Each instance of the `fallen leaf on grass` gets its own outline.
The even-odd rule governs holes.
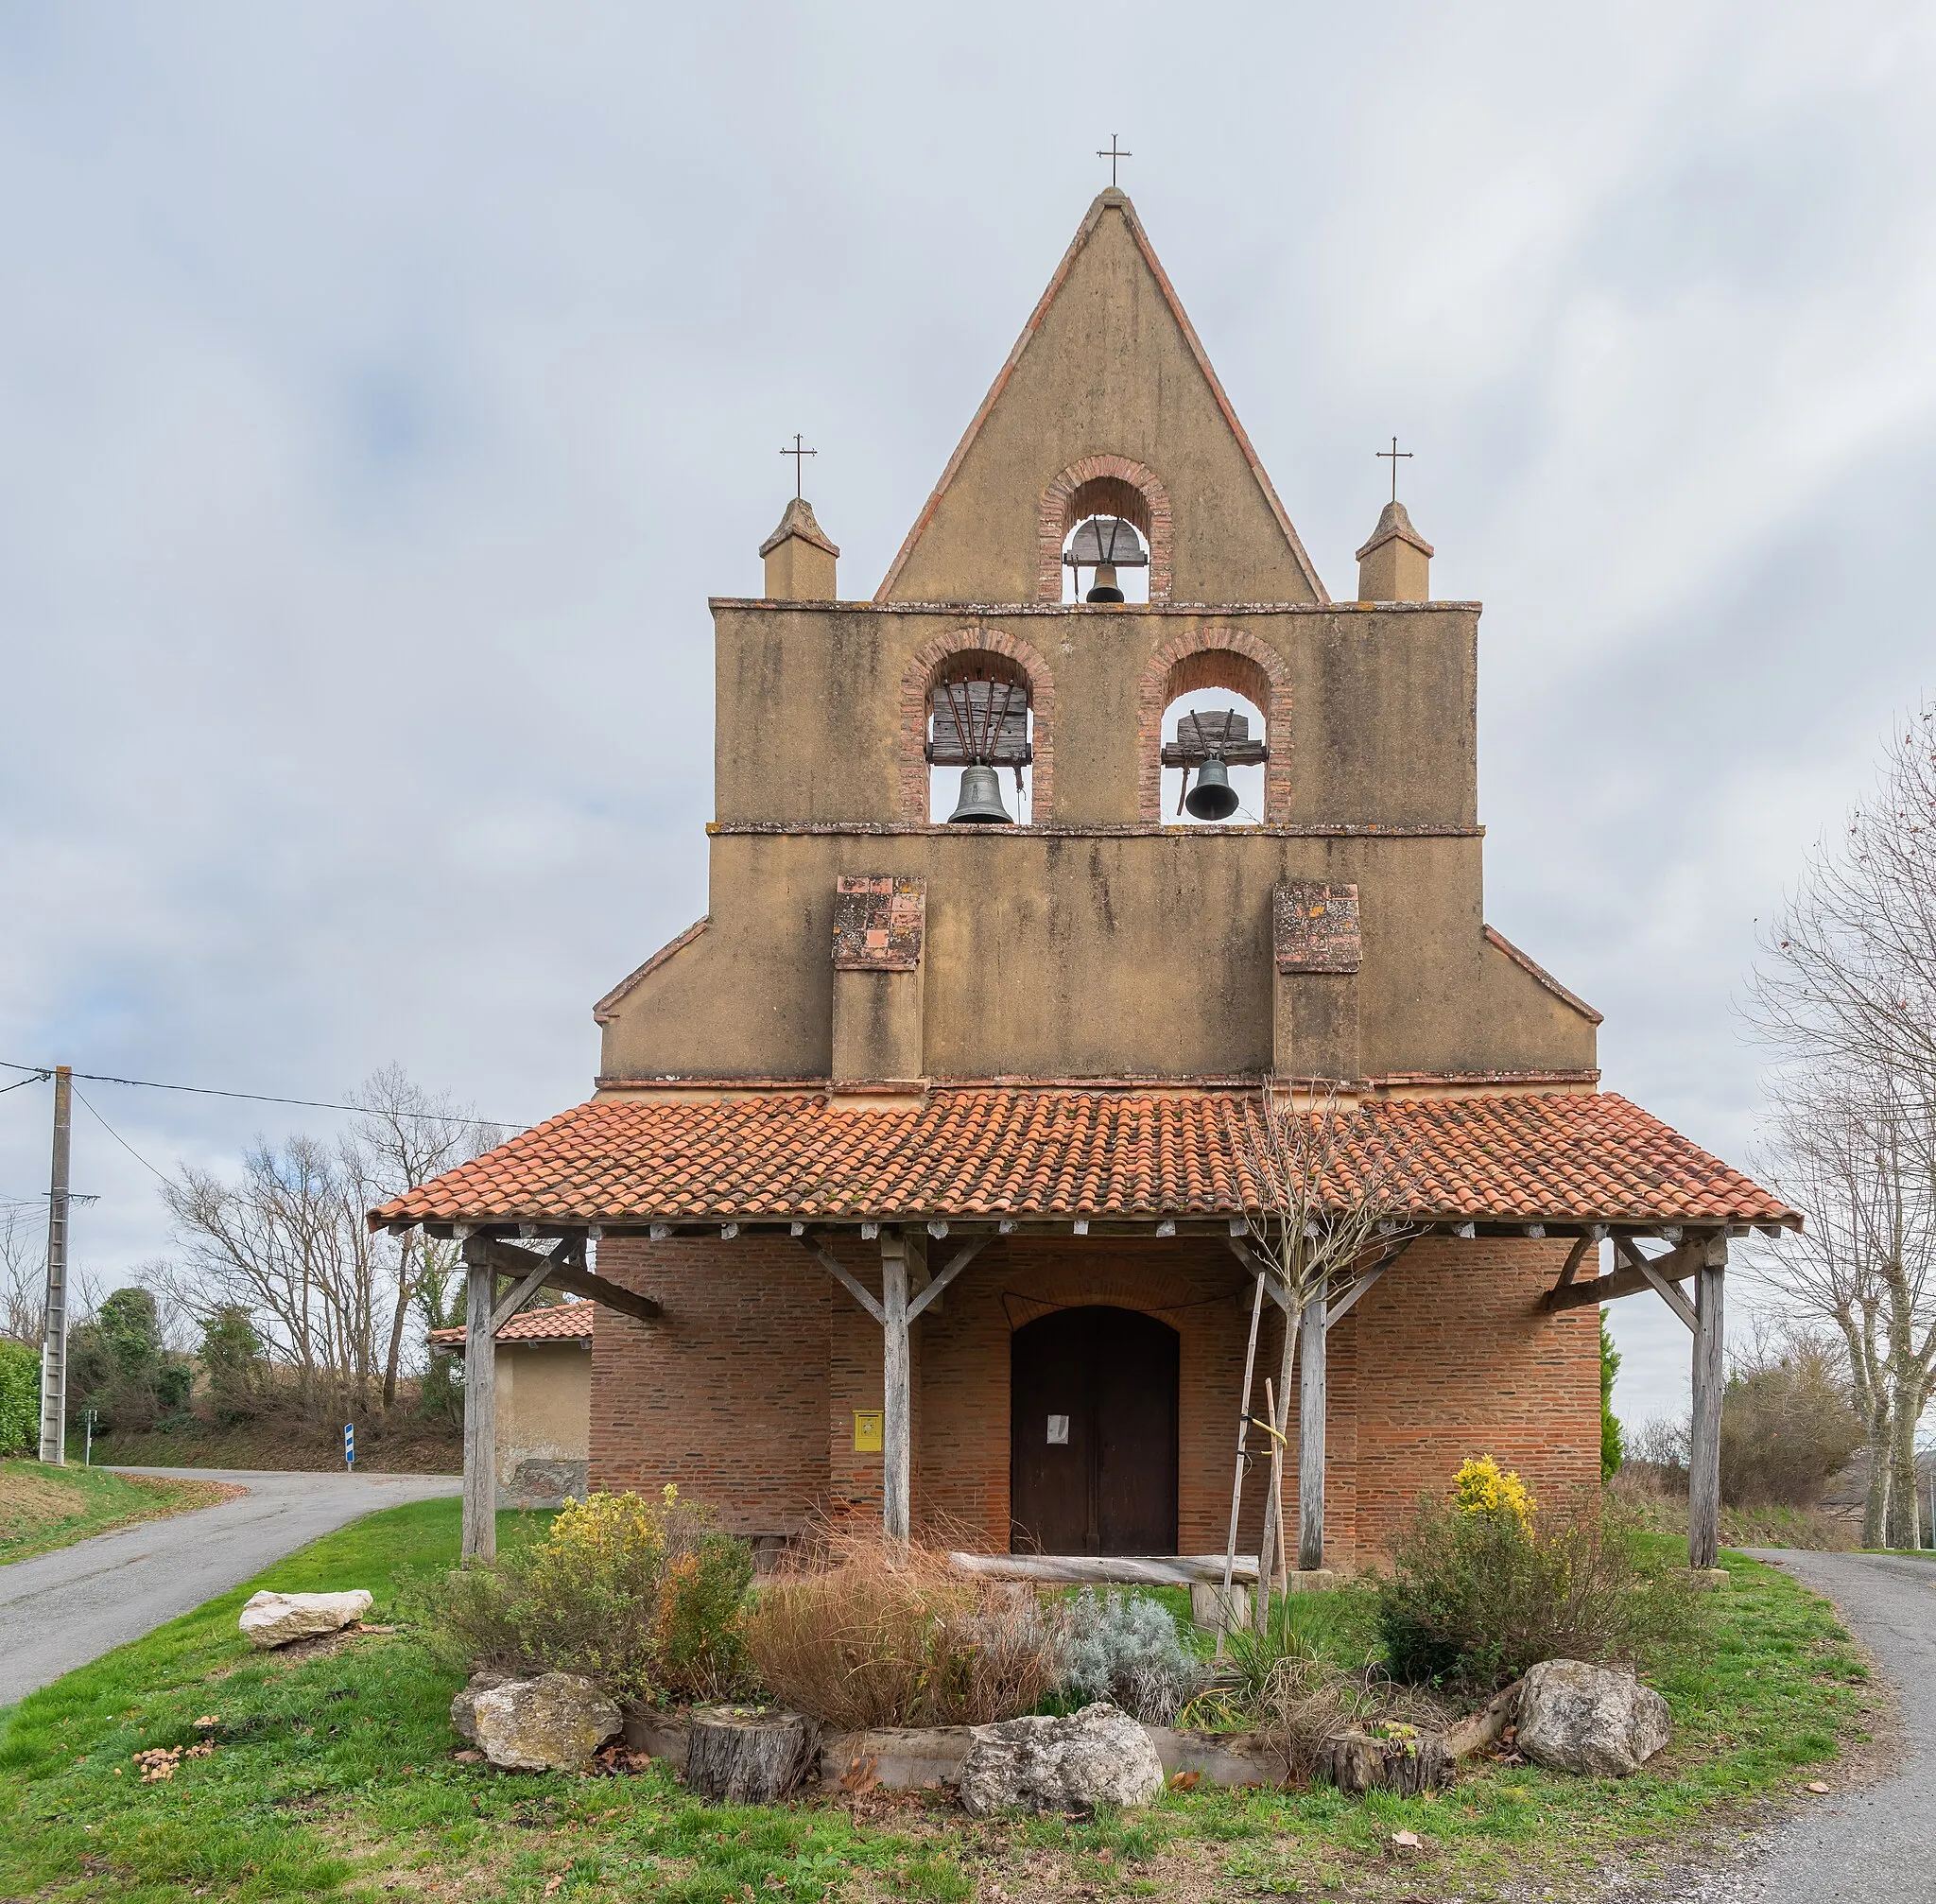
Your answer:
[[[878,1786],[876,1756],[870,1755],[864,1757],[855,1757],[838,1781],[838,1790],[857,1796],[867,1794]]]
[[[1809,1781],[1806,1788],[1808,1792],[1815,1794],[1822,1795],[1829,1793],[1831,1788],[1824,1781]]]
[[[1392,1834],[1391,1842],[1394,1849],[1403,1852],[1415,1852],[1423,1849],[1423,1843],[1418,1834],[1409,1830],[1401,1830]]]
[[[543,1889],[543,1895],[548,1897],[554,1895],[563,1884],[563,1874],[555,1874],[547,1879]]]
[[[463,1749],[452,1754],[456,1762],[467,1764],[480,1762],[484,1756],[481,1752],[472,1749]]]
[[[1172,1775],[1167,1782],[1168,1789],[1177,1791],[1194,1791],[1201,1782],[1201,1773],[1195,1771],[1184,1771]]]

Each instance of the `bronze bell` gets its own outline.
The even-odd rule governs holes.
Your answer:
[[[948,818],[949,824],[999,824],[1013,823],[1002,801],[997,769],[988,765],[971,765],[962,769],[958,805]]]
[[[1225,762],[1213,754],[1203,762],[1199,771],[1197,782],[1185,798],[1184,807],[1196,819],[1219,822],[1238,809],[1239,802],[1231,787]]]

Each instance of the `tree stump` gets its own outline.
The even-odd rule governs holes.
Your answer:
[[[710,1800],[750,1804],[769,1804],[788,1795],[814,1759],[815,1727],[800,1713],[730,1706],[693,1709],[685,1770],[687,1789]]]
[[[1451,1782],[1455,1762],[1443,1733],[1390,1722],[1335,1734],[1325,1740],[1319,1753],[1317,1774],[1347,1795],[1358,1796],[1376,1789],[1410,1797],[1437,1790]]]

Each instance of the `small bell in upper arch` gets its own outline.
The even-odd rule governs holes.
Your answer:
[[[971,765],[962,769],[957,808],[948,816],[948,824],[1013,824],[1011,818],[1002,801],[997,769],[989,765]]]
[[[1184,807],[1193,817],[1203,821],[1221,822],[1237,810],[1239,801],[1230,784],[1227,768],[1221,758],[1212,754],[1201,764],[1196,784],[1185,798]]]

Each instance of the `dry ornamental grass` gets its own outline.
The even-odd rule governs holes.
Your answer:
[[[891,1555],[878,1536],[819,1529],[797,1566],[763,1584],[746,1621],[746,1644],[764,1684],[778,1700],[838,1729],[993,1722],[1032,1711],[1055,1682],[1060,1655],[1057,1618],[1028,1587],[958,1575],[942,1550],[917,1545]]]

